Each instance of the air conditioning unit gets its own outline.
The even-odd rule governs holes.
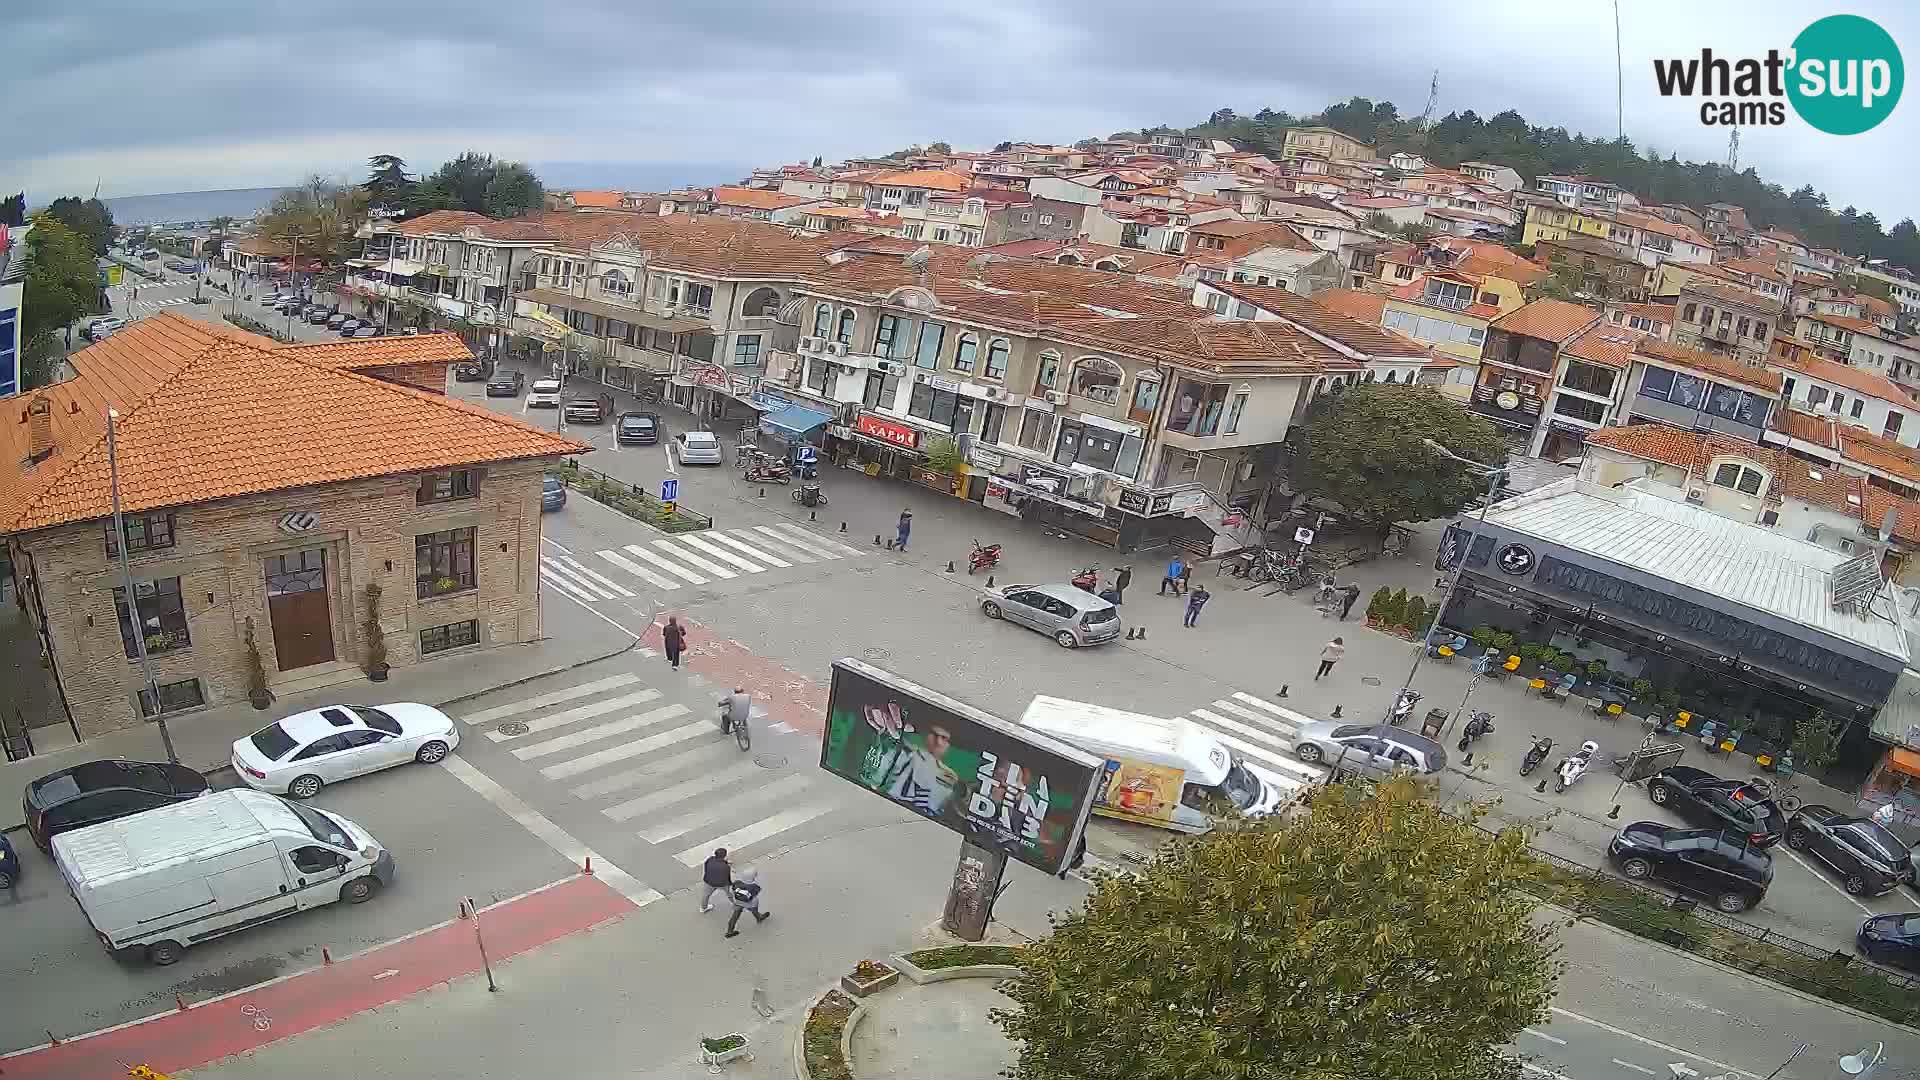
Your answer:
[[[990,400],[996,400],[1004,397],[1004,392],[1001,388],[993,387],[988,387],[985,391],[985,397]]]
[[[1704,489],[1696,487],[1688,490],[1686,494],[1686,501],[1693,503],[1703,503],[1705,494]]]
[[[804,336],[798,339],[797,347],[799,352],[812,353],[820,351],[821,339],[809,336]]]
[[[1050,390],[1045,392],[1045,398],[1049,403],[1057,406],[1061,406],[1067,404],[1067,395],[1064,391]]]
[[[846,344],[835,341],[825,342],[825,350],[827,354],[838,357],[845,357],[848,353],[848,348]]]
[[[884,374],[892,376],[900,376],[905,374],[906,368],[904,362],[883,359],[876,362],[876,367]]]

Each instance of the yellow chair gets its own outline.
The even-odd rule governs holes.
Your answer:
[[[1454,650],[1449,646],[1445,645],[1439,645],[1436,651],[1439,658],[1444,660],[1452,658],[1455,654]]]
[[[1688,728],[1694,715],[1686,711],[1681,711],[1677,715],[1673,725],[1677,728],[1683,729]]]
[[[1733,739],[1724,739],[1719,744],[1719,749],[1723,752],[1731,753],[1737,745]]]
[[[1503,665],[1504,669],[1509,672],[1515,672],[1520,665],[1522,659],[1517,655],[1510,655]]]
[[[1606,708],[1609,715],[1618,716],[1622,714],[1624,710],[1622,705],[1618,703],[1609,703]]]
[[[1774,757],[1769,753],[1763,752],[1756,755],[1754,760],[1757,767],[1766,768],[1773,766],[1774,761]]]
[[[1537,690],[1543,690],[1547,684],[1545,680],[1541,678],[1534,678],[1529,684],[1530,689]]]

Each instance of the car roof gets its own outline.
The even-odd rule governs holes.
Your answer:
[[[541,378],[535,380],[533,384],[536,387],[543,387],[555,389],[559,388],[559,384],[558,380],[550,378]]]
[[[1111,603],[1070,584],[1050,583],[1043,583],[1036,585],[1011,587],[1016,589],[1023,588],[1040,592],[1049,597],[1066,601],[1080,611],[1096,611],[1114,607]]]
[[[346,706],[327,706],[285,717],[279,723],[283,730],[298,743],[305,744],[338,732],[364,727],[364,723]]]
[[[35,802],[45,807],[59,804],[89,792],[117,788],[134,788],[171,791],[171,786],[154,787],[152,781],[164,782],[164,766],[154,763],[113,759],[86,762],[42,777],[29,784],[35,795]]]

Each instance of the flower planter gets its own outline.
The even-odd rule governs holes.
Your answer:
[[[841,977],[840,986],[846,992],[856,998],[864,998],[894,984],[900,977],[899,971],[887,965],[872,961],[863,961],[854,971]]]
[[[702,1039],[700,1059],[703,1064],[716,1067],[735,1060],[751,1058],[752,1054],[748,1037],[740,1033],[731,1033],[726,1035]]]

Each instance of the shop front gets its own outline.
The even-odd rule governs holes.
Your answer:
[[[670,384],[670,396],[674,404],[695,414],[707,423],[710,429],[758,427],[761,413],[755,402],[757,377],[730,373],[721,366],[681,357]]]

